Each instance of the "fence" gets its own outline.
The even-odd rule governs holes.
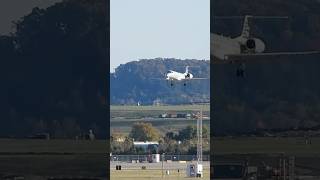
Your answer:
[[[149,160],[151,155],[113,155],[110,157],[110,161],[129,162],[134,162],[132,161],[141,162],[145,162]],[[163,157],[161,154],[160,157],[160,161],[169,161],[167,160],[174,161],[195,161],[197,160],[197,156],[195,155],[165,155],[164,154],[164,159],[161,158]],[[202,157],[203,161],[210,161],[210,155],[203,155]]]

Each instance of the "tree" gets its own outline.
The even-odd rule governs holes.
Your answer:
[[[178,145],[177,141],[171,139],[165,138],[163,142],[162,140],[159,144],[159,153],[173,154],[177,154],[178,152]]]
[[[170,139],[175,139],[176,137],[175,133],[173,132],[167,132],[165,138]]]
[[[135,149],[134,148],[132,139],[119,134],[113,134],[111,137],[111,143],[110,141],[111,148],[110,148],[112,153],[115,154],[134,154]],[[124,142],[119,142],[116,140],[120,137],[124,137],[125,138]]]
[[[197,128],[195,126],[189,125],[187,127],[179,131],[179,133],[178,137],[181,141],[188,140],[195,138],[196,138],[197,134]]]
[[[202,137],[205,138],[209,138],[210,136],[209,131],[209,127],[206,125],[204,125],[202,129]]]
[[[107,110],[101,100],[101,96],[106,97],[105,76],[109,70],[107,66],[108,48],[108,35],[107,1],[101,0],[64,0],[45,9],[35,8],[28,14],[15,22],[16,32],[8,36],[0,36],[0,50],[1,56],[0,77],[3,88],[0,89],[0,117],[2,125],[7,129],[1,128],[1,136],[10,134],[24,136],[33,132],[27,127],[26,119],[41,119],[45,125],[51,125],[57,118],[61,127],[55,134],[59,137],[72,137],[80,130],[87,132],[87,128],[96,123],[96,127],[106,127]],[[106,137],[107,131],[95,129],[95,134],[99,137]],[[75,123],[63,122],[64,118],[73,118]],[[64,126],[74,128],[73,132],[65,132]],[[13,120],[9,112],[14,110],[15,115]],[[36,121],[30,126],[38,126]],[[55,131],[48,128],[49,133]],[[7,119],[9,123],[4,123]]]
[[[132,129],[130,133],[130,137],[132,138],[136,141],[157,141],[160,139],[160,135],[157,129],[153,127],[151,123],[145,123],[141,122],[139,123],[140,122],[133,124]]]

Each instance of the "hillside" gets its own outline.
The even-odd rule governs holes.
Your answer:
[[[190,66],[190,72],[196,77],[210,77],[210,68],[209,61],[169,59],[164,59],[158,58],[156,59],[147,59],[130,62],[124,65],[120,65],[110,77],[110,94],[111,104],[135,104],[139,102],[143,104],[151,104],[155,101],[160,101],[160,103],[169,104],[189,103],[196,102],[208,102],[210,98],[210,85],[209,80],[196,80],[192,82],[188,81],[185,87],[182,82],[177,83],[176,82],[172,88],[164,78],[165,73],[169,70],[175,70],[179,72],[184,72],[187,65]]]
[[[0,71],[1,75],[0,104],[0,136],[7,136],[22,137],[45,132],[56,138],[73,138],[77,135],[86,133],[92,128],[98,137],[104,137],[108,134],[104,129],[108,126],[106,120],[107,112],[102,101],[106,98],[105,83],[105,77],[108,67],[106,60],[108,56],[108,38],[107,33],[108,29],[106,25],[109,19],[106,15],[107,2],[102,0],[65,0],[46,9],[34,8],[31,13],[14,23],[16,31],[8,36],[0,36]]]

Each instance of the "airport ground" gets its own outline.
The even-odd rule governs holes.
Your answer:
[[[209,111],[210,109],[210,105],[208,104],[191,104],[189,105],[161,105],[157,106],[149,105],[144,106],[144,105],[139,106],[135,106],[117,105],[111,105],[110,110],[111,112],[122,111],[126,112],[135,111],[145,112],[160,111],[184,111],[197,110],[201,109],[204,111]]]
[[[320,137],[310,137],[311,143],[306,144],[306,141],[305,137],[257,137],[253,136],[239,137],[217,137],[213,139],[210,149],[214,156],[211,160],[213,163],[228,162],[247,162],[252,166],[260,167],[264,164],[276,168],[279,166],[279,159],[283,157],[287,158],[291,157],[295,157],[295,173],[301,176],[320,176]],[[196,121],[192,121],[192,119],[166,118],[159,118],[158,116],[163,113],[191,113],[198,112],[201,108],[206,116],[210,114],[210,105],[182,105],[180,106],[111,106],[111,130],[114,131],[124,133],[128,133],[132,124],[135,122],[145,121],[150,122],[161,131],[176,131],[190,124],[196,125]],[[202,122],[205,125],[210,125],[210,117]],[[127,176],[131,176],[130,171],[129,171]],[[126,175],[122,174],[123,178]]]
[[[210,104],[196,104],[194,105],[174,105],[166,106],[168,105],[162,106],[111,106],[110,109],[111,116],[110,123],[111,132],[123,133],[124,134],[129,134],[132,126],[135,122],[145,122],[152,123],[153,126],[157,127],[162,134],[164,134],[169,131],[172,132],[178,131],[184,128],[189,125],[196,125],[196,120],[192,119],[182,118],[159,118],[159,115],[164,114],[192,113],[196,113],[202,110],[203,114],[206,118],[203,119],[203,124],[209,127],[210,123],[210,119],[208,118],[210,113]]]
[[[279,168],[279,161],[282,157],[288,159],[294,156],[295,162],[294,161],[295,166],[294,171],[297,176],[309,179],[320,177],[320,138],[310,138],[311,144],[305,144],[305,138],[301,137],[246,137],[237,138],[231,137],[227,137],[223,138],[218,138],[214,139],[214,144],[210,147],[214,154],[213,159],[209,159],[215,164],[223,163],[248,163],[249,166],[256,167],[261,169],[267,166],[274,168]],[[161,172],[152,171],[154,164],[152,163],[137,163],[119,162],[115,161],[111,163],[111,176],[119,178],[132,177],[144,177],[148,179],[150,173],[160,174]],[[166,167],[174,173],[176,173],[177,168],[185,168],[187,165],[176,162],[171,166]],[[124,170],[121,172],[114,170],[115,164],[120,165],[124,165]],[[147,171],[141,171],[141,166],[146,166],[146,168],[151,170]]]
[[[12,174],[37,177],[66,176],[100,177],[106,174],[106,158],[108,154],[106,154],[107,142],[104,140],[86,141],[68,140],[28,140],[0,139],[0,147],[0,176]],[[214,154],[214,162],[238,161],[247,160],[253,165],[260,165],[263,161],[268,164],[277,166],[276,158],[282,155],[287,156],[295,156],[296,166],[296,172],[300,175],[309,175],[320,176],[320,170],[319,166],[320,158],[320,138],[311,138],[311,144],[305,144],[304,138],[290,137],[286,138],[266,137],[264,138],[250,137],[235,138],[227,137],[225,138],[218,138],[214,139],[214,144],[210,147]]]
[[[163,165],[163,170],[162,168],[162,164],[161,162],[157,163],[132,163],[122,162],[112,161],[114,162],[110,162],[111,180],[115,180],[117,179],[124,180],[135,179],[148,180],[153,179],[151,180],[162,179],[187,179],[191,179],[186,177],[186,171],[187,163],[196,163],[194,162],[164,162]],[[209,180],[210,178],[210,165],[208,161],[204,161],[203,164],[203,180]],[[116,170],[116,165],[121,165],[122,169],[120,170]],[[169,175],[166,174],[167,169],[169,171]],[[142,169],[143,165],[147,169]]]
[[[226,137],[224,138],[216,138],[213,140],[214,144],[211,144],[211,152],[213,149],[214,159],[210,159],[215,163],[224,162],[243,162],[247,161],[250,166],[254,166],[261,167],[267,165],[271,167],[277,168],[280,166],[279,161],[282,157],[287,159],[294,157],[295,170],[295,174],[302,176],[320,176],[320,137],[310,137],[307,144],[305,137],[237,137],[239,138],[231,137]]]
[[[104,177],[106,174],[107,161],[106,163],[108,141],[102,140],[96,140],[92,141],[82,140],[57,140],[53,139],[49,140],[22,139],[18,140],[14,139],[0,139],[0,176],[14,174],[32,178],[28,179],[40,179],[44,177],[70,176],[83,177]],[[299,175],[312,176],[320,176],[320,137],[310,137],[311,143],[305,144],[305,137],[224,137],[222,138],[214,138],[211,146],[211,150],[214,154],[213,162],[234,161],[239,161],[248,160],[253,165],[258,165],[262,162],[272,165],[277,166],[276,157],[282,156],[294,156],[296,164],[296,171]],[[196,106],[172,107],[167,106],[153,107],[137,107],[130,107],[132,111],[126,107],[111,107],[117,108],[113,118],[120,117],[126,117],[124,113],[131,113],[130,118],[134,117],[140,119],[153,113],[153,116],[158,116],[160,113],[168,111],[173,112],[186,112],[185,109],[196,111],[200,108]],[[134,171],[128,171],[128,177],[133,174],[142,175]],[[209,106],[206,106],[204,112],[209,113]],[[140,112],[141,108],[147,108]],[[122,173],[121,177],[126,177]],[[180,172],[180,175],[185,173]]]
[[[106,175],[106,157],[107,155],[106,150],[107,148],[105,140],[86,141],[84,140],[52,140],[18,139],[0,139],[0,179],[4,179],[4,177],[10,176],[23,177],[27,180],[42,180],[47,179],[50,177],[80,177],[105,179]]]

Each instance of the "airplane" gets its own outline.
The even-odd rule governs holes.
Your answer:
[[[239,65],[237,69],[237,73],[236,73],[238,77],[245,77],[245,63],[250,62],[269,57],[274,57],[294,55],[301,55],[316,54],[320,53],[320,51],[315,51],[293,52],[265,52],[266,48],[265,42],[259,38],[253,37],[250,33],[249,18],[260,18],[264,19],[275,18],[286,19],[289,17],[277,17],[259,16],[255,16],[247,15],[244,17],[244,21],[241,35],[237,37],[233,38],[220,35],[213,33],[210,34],[211,50],[211,56],[213,60],[213,63],[219,64],[222,63],[238,63]],[[257,57],[256,59],[252,60],[251,56],[252,57]],[[233,16],[229,18],[234,18]]]
[[[209,79],[207,78],[194,78],[193,73],[192,75],[189,71],[189,66],[186,66],[186,69],[184,73],[182,73],[175,71],[171,70],[167,71],[167,73],[165,75],[165,80],[170,81],[170,85],[172,86],[174,85],[173,82],[176,81],[184,81],[184,84],[182,85],[186,86],[186,81],[191,80],[200,80]]]

